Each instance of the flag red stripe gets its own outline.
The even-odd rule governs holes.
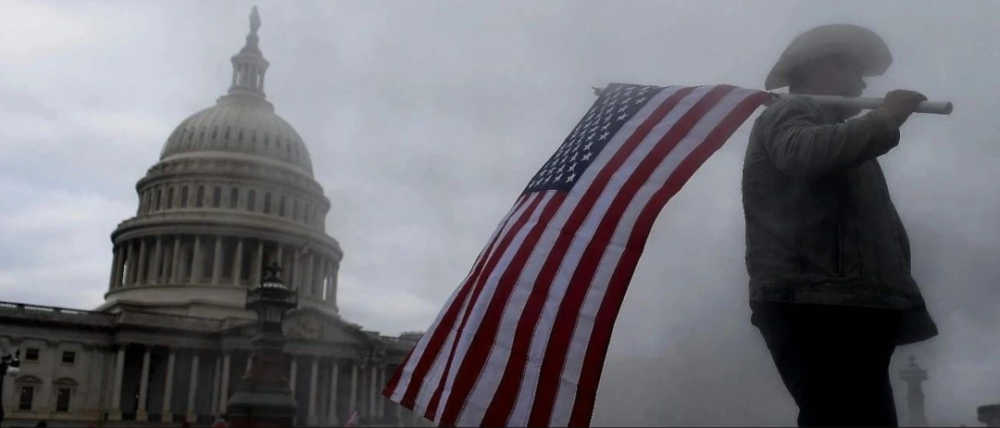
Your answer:
[[[610,179],[640,143],[649,133],[693,88],[683,88],[663,102],[635,131],[596,176],[593,183],[588,187],[564,225],[549,255],[545,261],[519,320],[513,341],[512,350],[523,350],[523,353],[512,352],[508,359],[502,380],[493,399],[484,416],[483,425],[506,426],[520,390],[532,338],[555,275],[573,238]]]
[[[515,202],[515,207],[507,218],[503,220],[497,233],[486,247],[481,257],[466,280],[461,286],[459,293],[454,300],[437,327],[430,332],[431,336],[428,341],[412,374],[405,393],[399,404],[412,411],[417,396],[422,388],[425,378],[434,361],[437,357],[455,323],[457,315],[465,301],[472,285],[481,273],[487,259],[490,254],[489,250],[501,237],[503,229],[510,218],[528,198],[521,198]],[[397,385],[392,385],[394,391]]]
[[[542,362],[534,403],[528,422],[528,426],[545,426],[549,425],[566,357],[583,302],[592,284],[593,276],[625,211],[632,200],[663,160],[705,115],[735,88],[731,86],[716,86],[695,103],[668,131],[657,143],[651,152],[645,156],[617,193],[587,246],[572,276],[565,296],[559,306]]]
[[[463,315],[449,353],[445,369],[437,387],[434,392],[426,410],[425,414],[428,419],[433,419],[436,413],[443,390],[448,378],[458,345],[461,339],[470,314],[479,301],[479,296],[483,289],[487,280],[494,270],[497,264],[507,250],[510,244],[536,210],[538,204],[544,199],[540,193],[530,203],[526,210],[517,220],[509,232],[504,236],[496,250],[490,257],[483,272],[476,279],[470,300]]]
[[[756,108],[767,99],[768,94],[752,94],[739,103],[708,136],[677,168],[666,182],[652,197],[642,211],[630,235],[626,249],[614,273],[595,320],[594,327],[583,364],[573,409],[568,426],[589,426],[593,412],[598,384],[604,365],[615,321],[649,233],[658,214],[669,200],[673,197],[710,155],[717,151]]]
[[[556,192],[552,199],[543,209],[538,222],[532,227],[506,269],[498,280],[496,290],[483,319],[456,374],[454,385],[440,420],[440,426],[454,426],[465,401],[479,378],[483,368],[489,359],[508,301],[528,260],[543,232],[547,229],[552,218],[566,198],[566,192]]]

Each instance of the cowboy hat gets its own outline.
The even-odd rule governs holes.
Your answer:
[[[871,30],[856,25],[840,24],[832,24],[814,28],[796,37],[785,50],[766,78],[765,89],[770,90],[789,86],[789,72],[799,65],[834,54],[841,54],[853,56],[860,60],[864,69],[864,76],[878,76],[885,73],[892,61],[892,56],[884,40]]]

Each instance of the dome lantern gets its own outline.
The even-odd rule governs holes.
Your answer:
[[[233,65],[232,83],[228,93],[232,95],[246,95],[256,97],[265,98],[266,96],[263,90],[264,84],[264,79],[269,63],[263,56],[259,48],[259,39],[257,32],[261,24],[259,15],[256,6],[254,6],[250,17],[250,32],[246,38],[246,43],[239,53],[233,56],[231,60]]]

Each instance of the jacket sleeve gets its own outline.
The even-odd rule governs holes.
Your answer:
[[[769,156],[779,171],[792,175],[811,176],[845,171],[886,153],[899,143],[898,126],[892,116],[884,112],[876,110],[865,115],[842,123],[830,124],[824,122],[820,111],[800,102],[787,101],[775,105],[764,113],[763,141]]]

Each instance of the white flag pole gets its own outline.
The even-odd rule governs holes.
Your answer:
[[[770,93],[775,100],[793,97],[803,97],[810,98],[822,104],[841,106],[848,108],[865,109],[869,110],[878,108],[884,103],[883,99],[873,98],[856,98],[835,96],[813,95],[799,95]],[[932,101],[925,101],[918,104],[915,113],[922,113],[944,115],[950,115],[953,110],[953,104],[950,102]]]
[[[772,102],[785,98],[794,97],[801,97],[810,98],[822,104],[843,106],[848,108],[867,109],[875,109],[879,107],[884,103],[883,99],[873,98],[858,98],[834,96],[814,95],[782,94],[778,93],[770,93],[773,98]],[[951,102],[929,101],[924,101],[917,106],[916,113],[922,113],[944,115],[950,115],[953,110],[953,105]],[[595,95],[599,95],[604,90],[601,88],[593,87]]]

